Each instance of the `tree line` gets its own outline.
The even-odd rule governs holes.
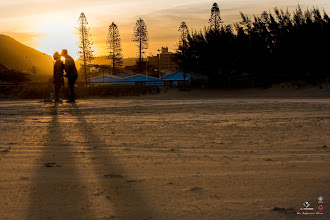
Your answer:
[[[87,69],[90,65],[89,65],[93,59],[92,41],[91,38],[90,29],[87,27],[88,23],[87,19],[84,13],[81,13],[79,20],[79,25],[77,28],[80,34],[80,39],[78,43],[79,51],[79,55],[83,62],[81,65],[83,71],[84,71],[85,80],[87,83]],[[108,33],[106,41],[108,52],[106,58],[111,60],[112,68],[112,72],[117,73],[118,67],[122,66],[123,62],[123,57],[121,44],[121,40],[118,26],[114,22],[108,27]],[[137,43],[139,55],[138,63],[141,65],[139,65],[141,68],[143,50],[148,49],[149,43],[148,32],[147,27],[143,19],[141,18],[137,20],[132,39],[132,41]],[[102,65],[91,65],[101,70],[109,69],[109,67]]]
[[[330,43],[330,17],[325,11],[321,12],[318,8],[308,9],[304,11],[299,6],[292,12],[275,8],[274,13],[263,11],[260,16],[254,15],[252,19],[241,11],[241,21],[230,25],[224,25],[220,15],[220,10],[216,2],[211,9],[211,14],[208,25],[202,30],[196,31],[189,31],[186,23],[182,22],[179,27],[180,37],[175,59],[183,72],[196,72],[207,76],[219,86],[219,82],[227,83],[232,77],[246,75],[266,83],[270,83],[288,80],[318,80],[329,77],[329,69],[327,63],[329,59]],[[123,59],[119,30],[116,24],[112,21],[107,38],[109,53],[107,57],[112,60],[112,72],[122,65]],[[86,16],[82,13],[79,19],[81,38],[79,44],[81,57],[84,61],[82,66],[85,70],[93,57],[89,30],[86,26],[87,22]],[[148,48],[149,40],[147,26],[141,17],[136,23],[133,34],[132,41],[137,43],[139,57],[136,64],[142,64],[143,51]]]
[[[219,84],[219,82],[225,82],[233,76],[242,75],[254,76],[257,80],[267,83],[272,83],[287,80],[319,80],[330,76],[329,60],[330,42],[330,20],[329,16],[325,11],[321,12],[318,8],[308,9],[303,11],[299,5],[293,12],[286,11],[275,8],[273,13],[264,11],[260,16],[253,16],[253,19],[241,12],[241,21],[237,22],[232,25],[224,25],[220,16],[220,10],[215,2],[211,10],[210,24],[201,31],[187,32],[189,30],[184,22],[180,26],[181,35],[176,59],[182,70],[196,72],[209,76],[212,82]]]

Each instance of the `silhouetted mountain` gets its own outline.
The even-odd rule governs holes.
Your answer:
[[[37,75],[47,75],[52,76],[53,66],[52,57],[35,49],[34,49],[23,44],[8,36],[0,34],[0,64],[1,64],[10,69],[16,70],[30,74],[32,73],[34,68]]]

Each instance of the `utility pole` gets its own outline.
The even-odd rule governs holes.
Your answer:
[[[31,64],[31,68],[33,68],[33,65],[31,59],[29,57],[25,56],[25,58],[29,60]]]
[[[141,53],[145,55],[146,69],[145,73],[146,79],[146,86],[147,84],[147,60],[146,55],[147,57],[146,52],[143,52]],[[142,63],[141,64],[142,66]]]
[[[161,59],[160,61],[161,51],[163,50],[158,49],[157,51],[159,52],[159,57],[157,58],[159,58],[158,62],[158,66],[159,80],[161,78],[160,67],[160,63]]]

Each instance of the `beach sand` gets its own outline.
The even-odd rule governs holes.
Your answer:
[[[178,97],[173,94],[131,98],[77,100],[76,104],[43,103],[37,100],[0,101],[0,199],[0,219],[272,219],[330,219],[330,189],[330,101],[328,97],[317,98],[295,97],[220,97],[209,95],[190,96],[194,91]],[[324,198],[323,215],[306,216],[296,215],[306,200],[317,210],[319,195]]]

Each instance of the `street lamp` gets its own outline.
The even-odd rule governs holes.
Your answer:
[[[25,58],[29,60],[31,64],[31,68],[33,68],[33,65],[31,59],[29,57],[25,56]]]
[[[146,69],[146,73],[145,71],[146,77],[146,85],[147,83],[147,57],[146,52],[141,52],[145,55]]]
[[[31,59],[27,56],[24,57],[29,60],[31,65],[31,70],[32,74],[31,79],[33,81],[37,80],[36,79],[37,68],[34,66],[33,65]]]
[[[158,67],[159,78],[161,78],[160,71],[160,59],[161,51],[163,50],[158,49],[157,51],[159,52],[159,56]]]

